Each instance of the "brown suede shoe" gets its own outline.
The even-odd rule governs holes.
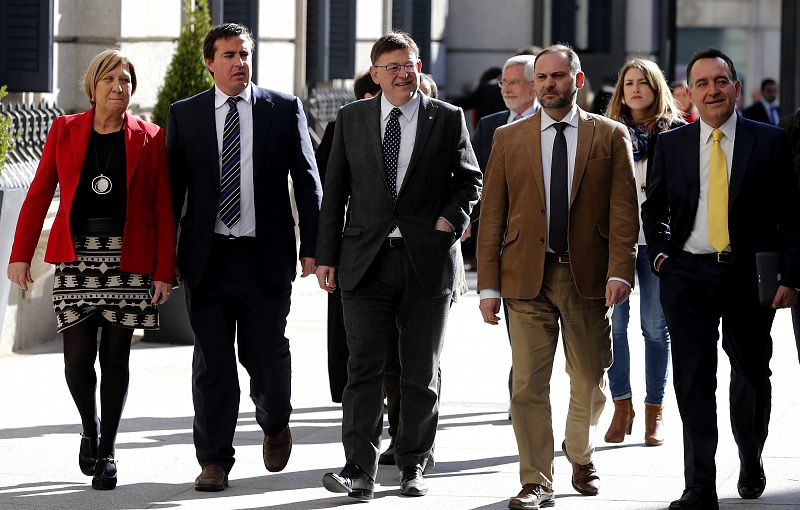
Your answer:
[[[265,435],[263,445],[263,458],[265,466],[269,472],[278,472],[283,470],[287,465],[292,449],[292,438],[288,423],[279,434],[273,437]]]
[[[594,496],[598,494],[599,490],[599,477],[596,473],[596,470],[592,462],[584,465],[578,464],[572,461],[567,452],[565,441],[562,444],[562,449],[567,460],[571,463],[573,471],[572,478],[572,487],[579,493],[586,496]]]
[[[520,493],[515,497],[509,500],[508,508],[514,510],[533,510],[545,507],[554,506],[555,502],[554,494],[553,490],[542,485],[530,483],[524,485]]]
[[[228,485],[228,477],[225,471],[221,466],[215,465],[207,465],[202,468],[202,473],[195,479],[195,490],[207,492],[216,492],[224,490]]]

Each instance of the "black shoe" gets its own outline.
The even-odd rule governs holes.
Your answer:
[[[395,443],[394,438],[392,438],[388,447],[384,452],[380,454],[378,461],[379,464],[384,465],[395,465]]]
[[[763,465],[759,458],[759,465],[753,468],[749,468],[741,467],[737,486],[738,493],[742,499],[757,499],[762,495],[765,489],[766,481]]]
[[[89,437],[81,433],[81,437],[78,461],[81,472],[87,476],[93,476],[95,471],[95,465],[97,458],[97,453],[99,441],[98,438]]]
[[[706,510],[719,510],[717,494],[714,490],[706,490],[693,488],[691,489],[685,489],[681,498],[672,502],[669,506],[669,510],[681,510],[685,509]]]
[[[117,483],[117,468],[114,458],[109,456],[101,459],[97,459],[94,470],[94,475],[92,481],[92,488],[99,490],[111,490],[115,488]]]
[[[361,500],[369,500],[373,498],[374,492],[374,480],[356,465],[351,463],[347,463],[339,474],[331,473],[327,473],[323,476],[322,481],[323,485],[328,491],[338,493],[346,493],[351,497]]]
[[[403,468],[402,473],[400,489],[402,495],[415,497],[427,495],[428,487],[424,480],[422,468],[418,465]]]

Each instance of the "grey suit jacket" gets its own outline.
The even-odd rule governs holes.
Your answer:
[[[332,148],[327,167],[316,256],[316,264],[336,267],[340,287],[347,292],[356,287],[375,258],[395,223],[401,231],[414,271],[430,296],[439,296],[452,293],[456,279],[456,242],[467,226],[471,209],[479,198],[481,177],[461,109],[421,94],[415,143],[405,178],[395,203],[389,191],[382,151],[380,125],[380,95],[375,98],[353,102],[343,107],[338,114]],[[439,217],[444,217],[455,229],[455,234],[435,230],[434,225]],[[345,206],[349,212],[349,223],[344,226]]]

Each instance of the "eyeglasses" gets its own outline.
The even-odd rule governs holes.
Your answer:
[[[516,80],[501,80],[497,83],[499,87],[510,86],[515,87],[525,83],[533,83],[532,81],[524,80],[520,80],[514,79]]]
[[[417,64],[415,63],[405,63],[407,64],[400,65],[392,64],[383,66],[377,65],[373,65],[372,67],[380,68],[384,68],[387,73],[391,75],[397,74],[402,68],[409,73],[415,72]]]

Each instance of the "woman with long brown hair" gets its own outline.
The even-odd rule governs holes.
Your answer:
[[[652,165],[653,155],[658,133],[684,124],[661,70],[653,61],[637,58],[629,61],[620,69],[616,86],[605,115],[626,125],[630,131],[634,157],[634,169],[641,224],[641,205],[647,194],[647,176]],[[645,370],[646,378],[645,413],[645,443],[649,446],[662,445],[662,411],[670,354],[670,340],[665,318],[660,304],[658,279],[651,270],[647,257],[644,235],[640,227],[636,268],[636,276],[640,293],[640,317],[642,333],[645,341]],[[629,300],[614,307],[612,315],[613,364],[608,372],[611,391],[615,406],[614,416],[605,437],[605,442],[618,443],[631,433],[634,416],[630,378],[630,359],[627,333],[630,311]]]

